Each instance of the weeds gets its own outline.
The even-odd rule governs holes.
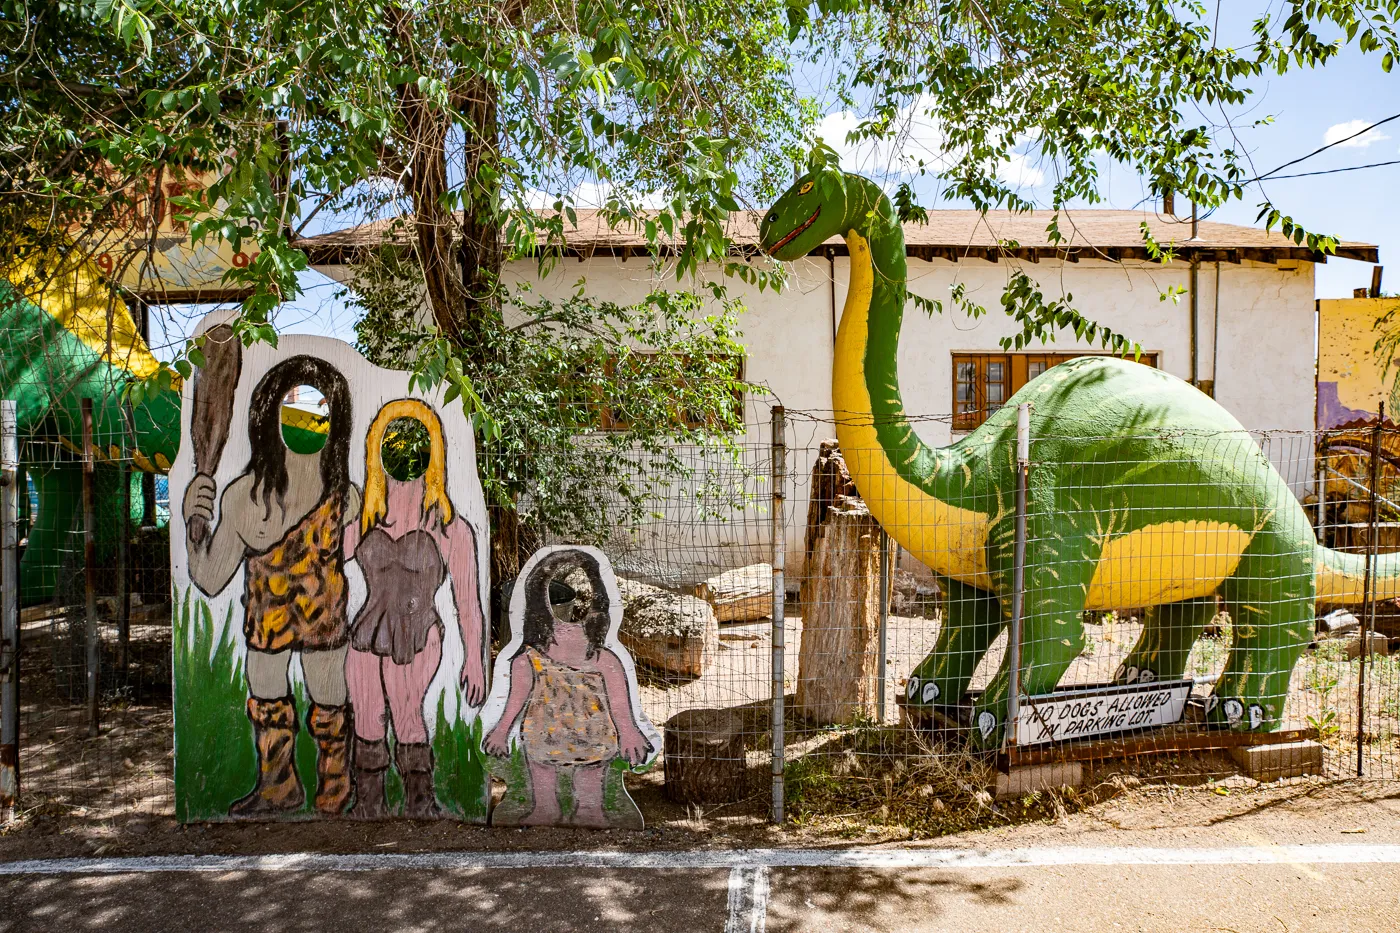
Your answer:
[[[917,731],[885,729],[843,735],[824,748],[787,764],[787,806],[794,823],[828,830],[859,832],[870,826],[883,827],[914,837],[931,837],[982,826],[997,825],[1027,818],[1060,817],[1079,807],[1082,797],[1041,792],[998,804],[987,789],[995,783],[995,772],[987,759],[959,746],[934,743]]]

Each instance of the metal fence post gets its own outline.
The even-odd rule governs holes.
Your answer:
[[[879,641],[877,675],[878,682],[877,705],[877,714],[880,724],[884,725],[886,714],[887,651],[888,641],[888,623],[890,603],[890,579],[891,575],[890,544],[891,540],[882,526],[879,537],[880,554],[879,559]]]
[[[97,736],[99,729],[99,674],[100,648],[96,591],[96,529],[94,477],[95,457],[93,442],[93,403],[91,398],[81,398],[83,466],[82,481],[84,556],[86,662],[88,721],[88,736]]]
[[[16,402],[12,400],[0,401],[0,820],[12,816],[19,806],[20,783],[19,760],[19,654],[20,644],[19,611],[20,589],[19,584],[18,523],[19,482]]]
[[[1016,447],[1017,465],[1017,483],[1015,501],[1015,528],[1011,615],[1008,631],[1008,689],[1005,743],[1008,748],[1015,747],[1021,692],[1022,622],[1024,599],[1024,580],[1027,528],[1027,489],[1030,460],[1030,403],[1023,403],[1018,406]]]
[[[1378,419],[1373,430],[1369,490],[1369,526],[1363,590],[1364,603],[1357,694],[1357,749],[1356,772],[1358,777],[1364,776],[1364,752],[1366,693],[1366,671],[1371,649],[1371,637],[1375,623],[1374,568],[1378,554],[1378,490],[1380,470],[1382,431],[1386,406],[1381,402],[1378,407]]]
[[[1320,544],[1327,547],[1326,528],[1327,491],[1327,467],[1328,455],[1324,439],[1321,445],[1321,454],[1317,458],[1317,479],[1318,483],[1317,494],[1317,518],[1315,536]]]
[[[132,471],[128,438],[134,424],[130,404],[123,406],[123,417],[121,450],[119,503],[121,518],[118,527],[120,533],[117,556],[118,630],[118,647],[117,670],[123,679],[127,673],[130,632],[131,594],[130,584],[131,490]]]
[[[770,819],[775,825],[784,822],[785,694],[785,547],[786,540],[785,513],[786,473],[785,412],[783,406],[774,406],[771,413],[772,501],[772,600],[771,655],[772,695],[771,730],[772,734],[771,767],[772,794]]]

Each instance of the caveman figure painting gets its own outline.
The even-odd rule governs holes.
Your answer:
[[[489,784],[476,715],[487,695],[489,646],[482,608],[486,584],[487,525],[470,424],[460,410],[409,390],[409,374],[376,368],[340,340],[293,336],[239,350],[228,328],[207,321],[206,366],[185,388],[183,442],[172,472],[171,550],[175,597],[176,804],[181,820],[333,817],[486,818]],[[311,387],[320,407],[312,412],[292,403],[298,387]],[[387,467],[385,449],[400,453]]]
[[[633,660],[617,639],[623,607],[612,568],[602,553],[590,547],[554,546],[539,550],[523,567],[510,604],[511,640],[497,657],[493,692],[483,712],[484,750],[498,761],[496,773],[507,781],[506,795],[491,814],[492,825],[554,825],[642,829],[643,817],[622,783],[625,770],[649,765],[661,750],[660,736],[641,710]]]
[[[229,806],[230,817],[253,817],[300,811],[306,797],[295,766],[298,713],[289,676],[291,657],[299,654],[308,704],[307,726],[316,745],[315,810],[324,815],[339,815],[349,802],[348,750],[349,718],[345,672],[347,635],[345,578],[340,538],[347,518],[358,512],[359,490],[347,478],[352,414],[348,384],[332,364],[308,355],[295,355],[272,366],[256,383],[248,406],[247,430],[250,453],[245,470],[222,489],[208,473],[197,473],[185,488],[182,514],[192,533],[186,547],[189,579],[207,596],[223,591],[237,571],[243,569],[245,666],[249,695],[246,706],[257,753],[256,781],[250,792]],[[315,387],[328,402],[328,436],[323,449],[310,453],[295,453],[282,442],[281,403],[288,391],[303,384]]]

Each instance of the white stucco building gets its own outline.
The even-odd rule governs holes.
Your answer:
[[[1050,301],[1068,296],[1083,315],[1129,337],[1143,347],[1146,362],[1200,385],[1252,431],[1312,431],[1315,417],[1316,320],[1313,269],[1322,258],[1273,231],[1202,221],[1193,240],[1190,219],[1139,211],[1085,210],[1063,213],[1059,229],[1068,242],[1054,247],[1046,239],[1047,216],[934,210],[927,225],[906,225],[910,290],[945,303],[944,314],[931,317],[909,304],[898,350],[903,403],[925,441],[942,446],[979,419],[961,409],[981,409],[1005,399],[1030,376],[1068,354],[1103,352],[1064,333],[1051,345],[1010,354],[998,341],[1020,329],[1000,308],[1000,294],[1015,268],[1027,272]],[[833,338],[850,274],[845,244],[835,239],[793,266],[789,288],[781,293],[763,292],[730,278],[729,291],[744,298],[745,378],[768,387],[772,400],[795,412],[830,413]],[[579,227],[570,233],[566,259],[542,282],[532,260],[510,264],[508,278],[531,281],[542,294],[559,299],[571,294],[581,277],[592,295],[618,302],[634,301],[675,277],[653,271],[642,235],[606,229],[594,212],[579,211]],[[357,250],[381,244],[386,224],[378,223],[302,240],[314,269],[343,282]],[[1310,468],[1294,443],[1265,450],[1296,487],[1307,484]],[[989,313],[971,320],[947,301],[955,283]],[[1141,239],[1144,222],[1157,242],[1176,251],[1171,263],[1153,262]],[[1346,242],[1337,249],[1338,258],[1378,262],[1376,246]],[[740,246],[756,243],[754,216],[735,215],[733,233]],[[795,432],[794,442],[810,445],[832,433],[817,426]],[[750,440],[767,443],[767,430],[755,426]]]
[[[1314,261],[1325,261],[1277,232],[1203,221],[1192,241],[1190,220],[1138,211],[1085,210],[1066,213],[1060,223],[1069,245],[1054,247],[1045,240],[1045,216],[993,213],[983,220],[974,211],[934,211],[927,225],[906,225],[911,292],[946,302],[955,283],[990,312],[976,321],[949,306],[941,316],[929,317],[912,305],[906,310],[899,360],[905,408],[912,414],[943,421],[921,427],[932,443],[948,443],[954,406],[953,359],[970,355],[1008,364],[1013,381],[1001,388],[1018,388],[1020,364],[1046,355],[1103,351],[1062,333],[1053,345],[1017,353],[1002,352],[998,341],[1018,329],[999,309],[1000,294],[1013,269],[1025,270],[1051,301],[1069,295],[1082,314],[1138,341],[1152,364],[1185,379],[1195,379],[1251,430],[1311,430],[1314,419],[1315,324]],[[765,386],[790,410],[829,411],[832,344],[849,273],[844,243],[835,239],[793,267],[790,287],[782,293],[761,292],[730,278],[729,292],[744,298],[745,377]],[[579,228],[570,233],[567,259],[539,282],[534,261],[511,263],[507,278],[530,281],[544,296],[570,295],[582,277],[590,294],[618,302],[641,299],[652,288],[674,284],[673,276],[652,270],[641,235],[607,230],[594,212],[579,211]],[[379,244],[386,225],[377,223],[301,240],[315,269],[342,282],[357,249]],[[1159,243],[1176,247],[1175,261],[1165,264],[1149,260],[1138,225],[1146,222]],[[1378,262],[1376,246],[1343,242],[1338,257]],[[978,399],[995,404],[998,385],[984,369],[978,369]],[[753,218],[735,215],[734,232],[738,244],[755,242]],[[1018,243],[1013,250],[998,249],[997,241]],[[1191,289],[1193,259],[1196,263],[1196,289]]]

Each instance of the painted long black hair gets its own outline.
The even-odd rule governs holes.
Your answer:
[[[248,432],[251,453],[247,470],[253,475],[252,497],[256,499],[261,488],[264,505],[270,511],[273,495],[281,503],[288,487],[286,460],[287,449],[282,437],[282,399],[294,386],[309,385],[321,392],[328,404],[329,435],[321,456],[320,469],[324,496],[346,493],[349,485],[348,469],[352,423],[352,414],[349,387],[343,375],[327,361],[306,355],[297,355],[277,364],[267,371],[254,388],[249,405]]]
[[[525,602],[522,650],[530,646],[543,654],[553,641],[555,620],[550,603],[550,582],[581,568],[589,579],[593,593],[583,625],[589,645],[588,658],[595,658],[602,648],[610,626],[610,600],[602,579],[599,562],[594,556],[582,550],[568,549],[555,552],[541,559],[531,571],[525,582]]]

